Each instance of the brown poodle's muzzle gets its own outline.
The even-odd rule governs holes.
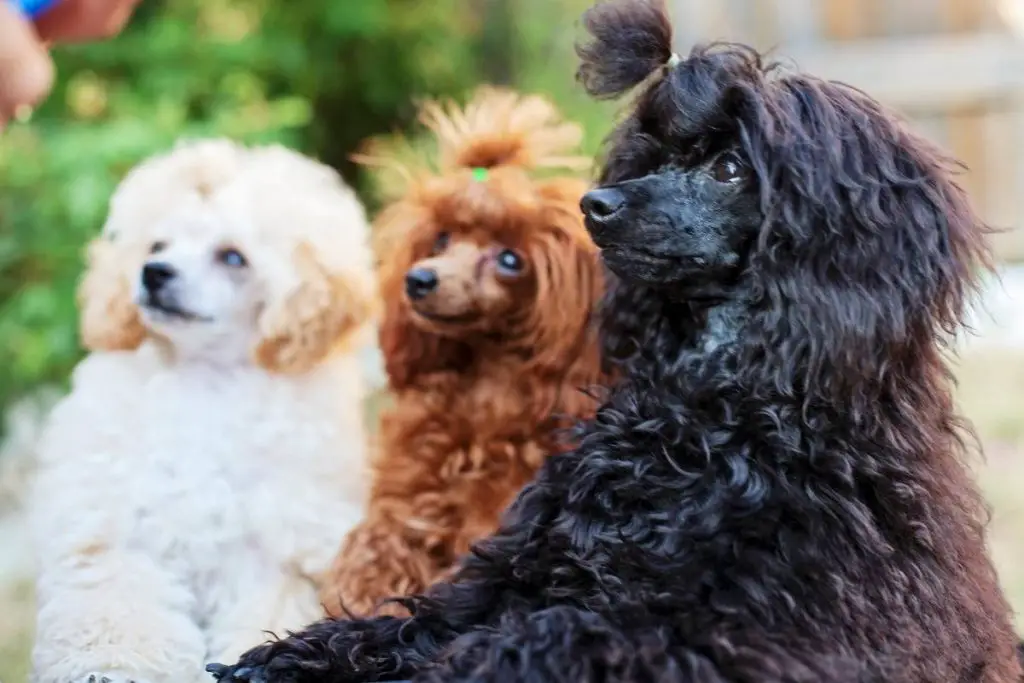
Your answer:
[[[445,252],[417,262],[405,274],[405,293],[411,309],[420,320],[432,328],[480,328],[507,310],[512,298],[507,284],[496,270],[493,250],[468,242],[451,245]]]

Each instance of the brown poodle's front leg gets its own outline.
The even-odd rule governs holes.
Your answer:
[[[369,616],[379,607],[379,614],[407,615],[405,609],[393,603],[381,605],[382,600],[421,592],[440,576],[453,559],[450,535],[442,526],[423,518],[400,521],[391,515],[372,513],[369,518],[349,533],[322,589],[321,598],[329,614],[333,616],[345,616],[347,612],[357,616]]]

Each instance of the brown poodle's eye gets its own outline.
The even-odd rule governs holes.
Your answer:
[[[505,249],[499,253],[496,260],[499,272],[508,275],[517,275],[523,270],[524,264],[523,259],[514,251],[510,249]]]
[[[432,248],[432,255],[436,255],[444,252],[448,247],[450,239],[450,233],[446,232],[442,232],[437,237]]]
[[[157,241],[151,244],[150,250],[150,254],[156,254],[164,250],[167,246],[166,242],[162,241]]]
[[[221,263],[232,268],[242,268],[248,265],[248,263],[244,256],[237,250],[233,248],[225,248],[217,252],[217,260]]]
[[[717,182],[725,184],[737,184],[745,181],[748,175],[748,169],[741,159],[735,153],[727,153],[720,156],[712,165],[711,172],[713,179]]]

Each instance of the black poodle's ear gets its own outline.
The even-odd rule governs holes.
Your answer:
[[[749,267],[755,290],[764,301],[757,328],[763,331],[755,351],[784,384],[796,364],[810,371],[798,373],[808,381],[834,385],[871,386],[892,375],[893,365],[934,351],[960,326],[980,269],[988,262],[985,236],[988,231],[954,179],[955,163],[867,96],[846,86],[794,75],[776,84],[769,120],[751,118],[743,123],[748,154],[759,174],[766,220]],[[755,114],[768,116],[767,106]]]

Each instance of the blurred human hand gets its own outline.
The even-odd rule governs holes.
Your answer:
[[[126,23],[139,0],[62,0],[33,23],[28,19],[8,0],[0,0],[0,128],[22,108],[35,106],[50,92],[54,78],[54,67],[48,51],[49,44],[56,42],[78,42],[103,39],[118,34]]]

